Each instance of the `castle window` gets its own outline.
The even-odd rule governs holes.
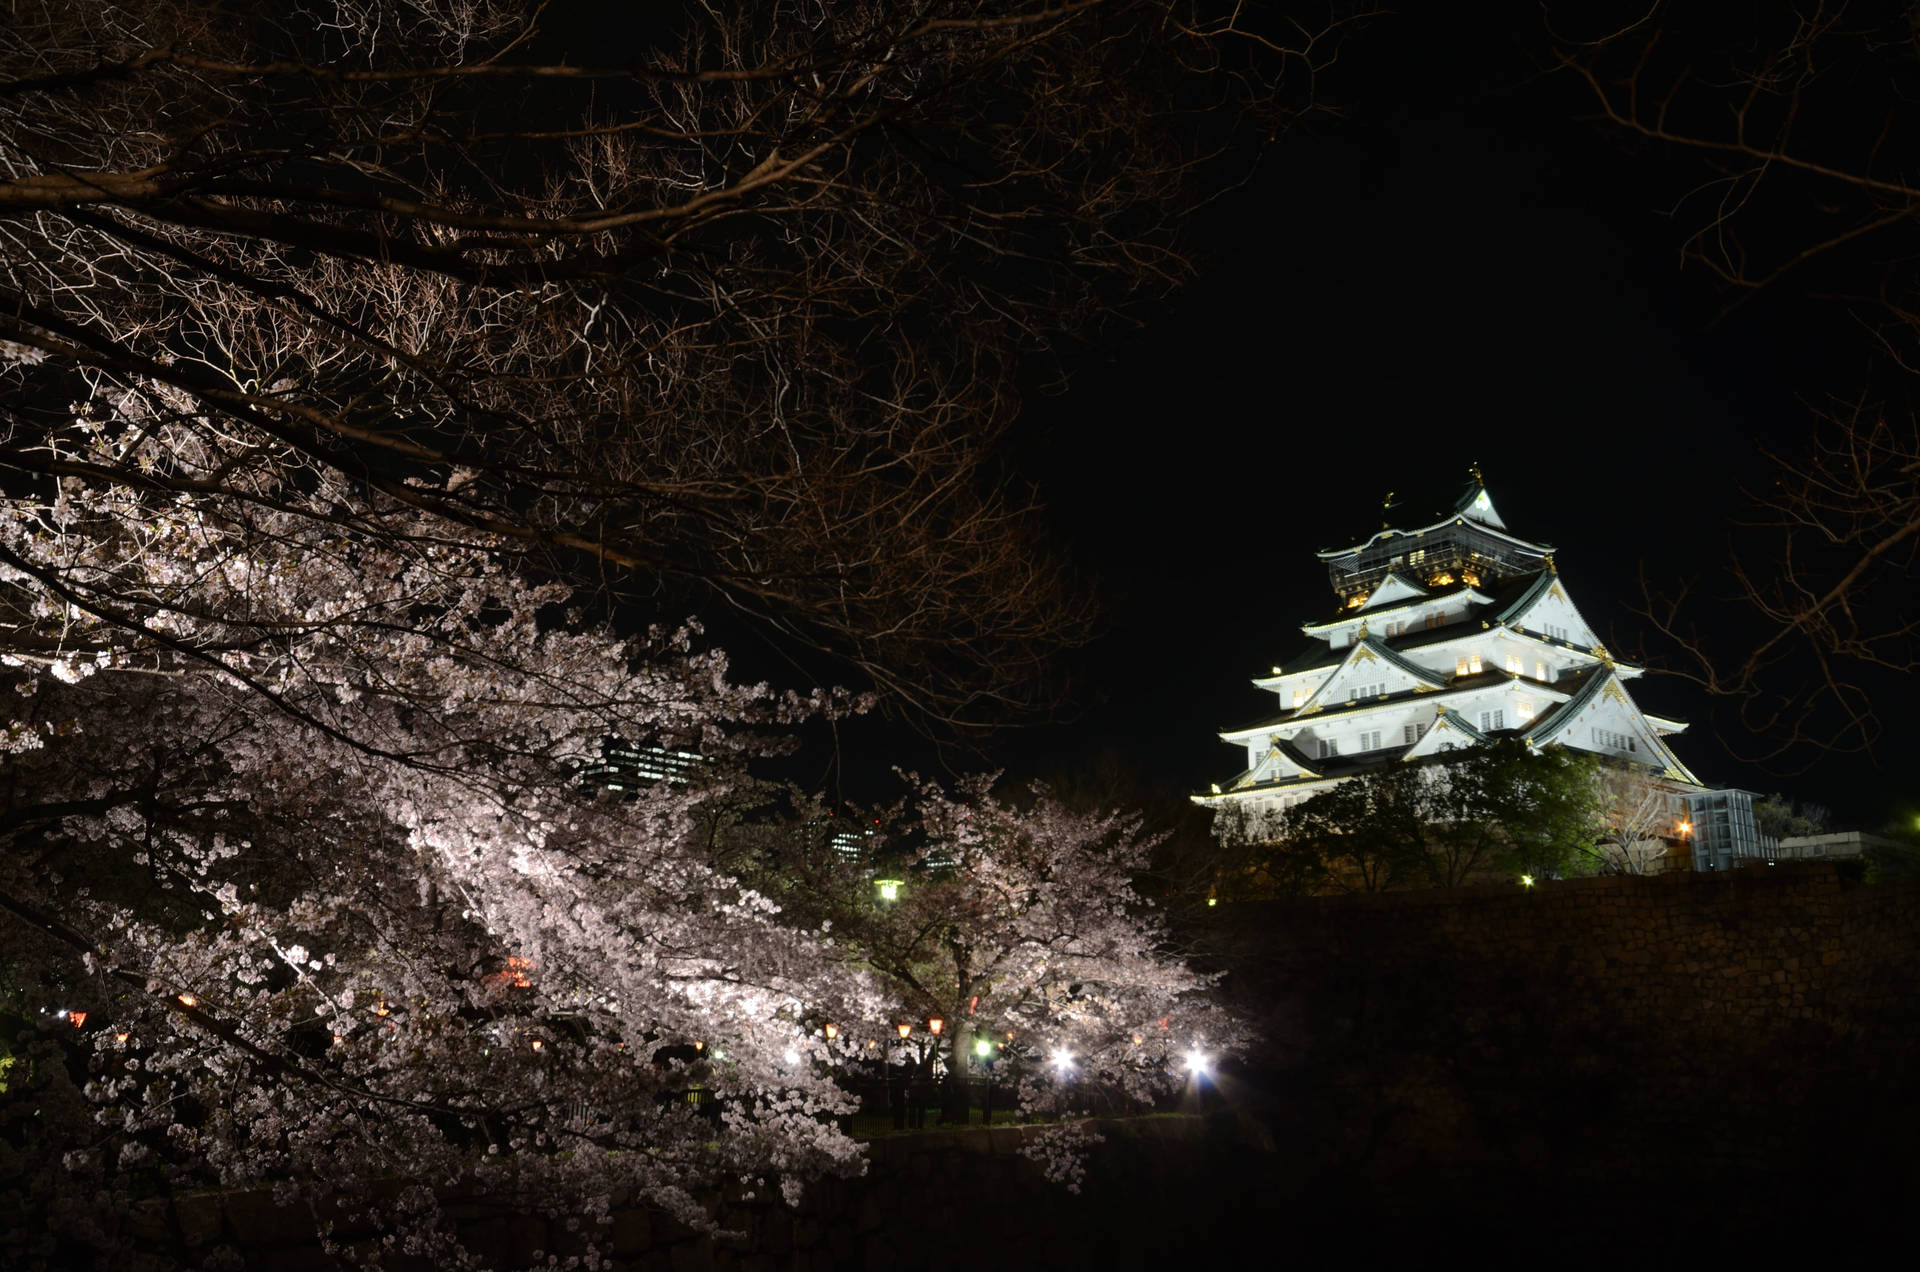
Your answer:
[[[1359,742],[1359,751],[1366,752],[1381,749],[1382,732],[1378,730],[1360,733]]]
[[[1477,651],[1469,654],[1468,659],[1468,671],[1472,674],[1479,674],[1483,669],[1481,656]]]
[[[1535,674],[1535,679],[1542,682],[1550,683],[1550,679],[1546,665],[1543,660],[1536,661]]]
[[[1524,664],[1521,655],[1509,653],[1506,658],[1506,668],[1508,672],[1518,675],[1524,673]]]
[[[1405,725],[1403,732],[1404,744],[1409,746],[1420,740],[1430,727],[1424,723]]]
[[[1317,749],[1318,758],[1324,759],[1338,756],[1340,752],[1337,740],[1329,739],[1318,740]]]
[[[1498,710],[1482,711],[1479,718],[1480,728],[1484,731],[1505,729],[1503,708]]]

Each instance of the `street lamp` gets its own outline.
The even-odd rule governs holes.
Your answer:
[[[929,1032],[935,1035],[939,1035],[942,1031],[944,1023],[943,1019],[939,1017],[931,1017],[928,1022],[928,1026]]]
[[[881,900],[890,902],[898,900],[900,888],[904,885],[904,880],[889,878],[879,878],[874,881]]]
[[[830,1041],[836,1039],[839,1031],[836,1024],[830,1023],[826,1023],[823,1030],[824,1036]]]
[[[903,1022],[897,1026],[898,1035],[904,1041],[909,1038],[912,1030],[911,1024]]]

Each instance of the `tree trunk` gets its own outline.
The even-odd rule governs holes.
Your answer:
[[[942,1102],[942,1121],[964,1125],[969,1122],[968,1077],[973,1039],[971,1026],[956,1021],[951,1031],[948,1071]]]

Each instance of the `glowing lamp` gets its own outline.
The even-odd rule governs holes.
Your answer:
[[[542,1051],[544,1045],[543,1040],[537,1039],[533,1039],[531,1045],[533,1052],[538,1052]]]
[[[937,1017],[929,1018],[928,1027],[930,1033],[937,1035],[941,1033],[943,1028],[944,1022],[942,1018]]]
[[[1534,877],[1530,874],[1523,874],[1520,878],[1521,884],[1525,887],[1533,887],[1535,882]]]
[[[884,878],[875,880],[875,884],[881,899],[885,901],[894,901],[898,899],[900,890],[905,881],[898,879]]]
[[[193,995],[189,993],[182,993],[177,996],[177,1001],[184,1006],[191,1008],[197,1005],[197,998]]]
[[[705,1046],[704,1041],[696,1041],[692,1044],[697,1051],[704,1050]]]
[[[1051,1059],[1055,1068],[1064,1072],[1072,1067],[1073,1061],[1073,1054],[1067,1049],[1058,1049],[1053,1052]]]
[[[1205,1077],[1209,1070],[1209,1058],[1203,1053],[1195,1049],[1187,1054],[1186,1063],[1187,1070],[1196,1077]]]
[[[126,1043],[128,1040],[130,1035],[125,1032],[116,1033],[116,1041],[119,1043]]]
[[[789,1066],[798,1065],[800,1058],[799,1054],[793,1049],[789,1048],[784,1052],[783,1057],[784,1062]]]
[[[836,1024],[827,1023],[824,1027],[824,1036],[829,1040],[836,1039],[839,1032]]]
[[[84,1025],[88,1013],[84,1011],[74,1011],[69,1013],[68,1017],[73,1026],[77,1029]]]
[[[911,1023],[902,1023],[897,1026],[899,1037],[903,1040],[907,1039],[910,1035],[912,1028]]]
[[[974,1050],[976,1055],[982,1058],[986,1058],[990,1056],[992,1048],[991,1041],[985,1038],[981,1038],[975,1041]]]

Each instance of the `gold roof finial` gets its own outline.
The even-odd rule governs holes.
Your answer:
[[[1394,492],[1389,491],[1382,500],[1382,530],[1391,528],[1390,510],[1394,505]]]
[[[1543,558],[1544,563],[1548,571],[1557,576],[1557,567],[1552,553],[1546,553]]]
[[[1484,486],[1484,478],[1479,466],[1476,462],[1470,465],[1470,474],[1473,480],[1478,484]]]

